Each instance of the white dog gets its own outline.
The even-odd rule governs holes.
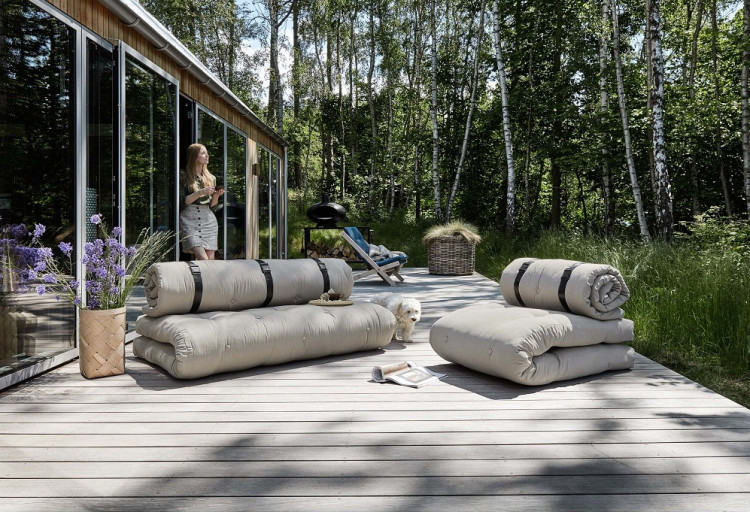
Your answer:
[[[374,295],[370,300],[370,302],[381,305],[393,313],[396,318],[397,324],[397,328],[394,334],[394,339],[398,339],[398,332],[400,329],[403,342],[412,342],[412,334],[416,324],[421,318],[421,304],[416,298],[404,296],[400,294],[385,292]]]

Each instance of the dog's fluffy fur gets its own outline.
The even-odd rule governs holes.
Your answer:
[[[398,334],[401,330],[401,339],[405,342],[412,342],[412,334],[416,324],[421,318],[421,304],[416,298],[404,296],[400,294],[385,292],[374,295],[370,300],[370,302],[381,305],[393,313],[397,321],[397,327],[394,333],[394,339],[398,339]]]

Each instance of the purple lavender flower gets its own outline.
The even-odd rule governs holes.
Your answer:
[[[33,233],[32,240],[36,240],[40,238],[44,233],[46,231],[46,227],[44,225],[40,224],[35,224],[35,228]]]
[[[112,233],[113,236],[119,238],[122,234],[122,230],[119,226],[113,228]]]
[[[38,285],[36,288],[36,290],[37,294],[42,295],[44,295],[46,292],[46,287],[43,285]]]
[[[60,242],[59,247],[61,251],[65,256],[70,257],[71,254],[73,249],[72,244],[62,241],[64,242]]]
[[[92,224],[99,225],[102,223],[102,214],[98,213],[91,216],[90,221]]]

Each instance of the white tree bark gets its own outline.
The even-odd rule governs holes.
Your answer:
[[[483,0],[480,7],[480,20],[478,30],[476,48],[473,67],[473,72],[471,85],[470,104],[465,126],[464,135],[461,152],[458,163],[450,196],[447,203],[445,221],[450,223],[452,210],[458,188],[461,172],[465,161],[472,119],[476,104],[476,93],[478,78],[479,56],[484,33],[484,22],[486,5]]]
[[[600,93],[600,113],[602,125],[601,145],[602,161],[602,174],[604,210],[603,215],[604,236],[607,237],[613,235],[613,200],[612,196],[610,171],[608,163],[608,145],[609,139],[605,131],[607,114],[609,107],[606,72],[607,72],[608,61],[607,57],[609,49],[609,0],[602,0],[602,26],[600,35],[599,56],[600,78],[599,77]]]
[[[743,29],[743,37],[744,47],[742,55],[742,75],[741,84],[742,106],[742,136],[743,158],[743,167],[747,216],[750,220],[750,115],[748,84],[748,78],[750,74],[750,52],[747,48],[750,38],[750,0],[744,0],[743,5],[744,16]]]
[[[653,93],[652,119],[653,135],[653,148],[657,185],[657,230],[662,240],[671,240],[673,233],[673,218],[671,188],[666,159],[666,154],[664,136],[663,107],[664,87],[663,83],[664,69],[661,47],[661,35],[660,28],[661,24],[659,0],[651,0],[649,14],[651,35],[650,39],[652,48],[650,58],[652,62],[654,86]]]
[[[368,193],[368,211],[372,212],[373,197],[375,188],[376,165],[378,152],[378,139],[377,126],[375,114],[375,108],[373,96],[373,77],[375,65],[376,47],[375,37],[374,2],[371,2],[369,8],[369,15],[370,55],[368,72],[367,77],[367,96],[369,105],[371,126],[371,146],[372,154],[370,160],[370,171]]]
[[[506,76],[502,54],[502,45],[500,35],[500,26],[498,6],[498,0],[494,0],[493,4],[494,16],[494,36],[495,49],[501,95],[503,128],[508,172],[506,200],[506,233],[512,233],[515,228],[515,197],[516,193],[515,178],[515,170],[510,123],[509,107],[508,102],[506,80]]]
[[[432,148],[432,173],[434,194],[435,212],[435,218],[438,223],[442,221],[442,215],[440,185],[438,166],[438,141],[437,108],[437,53],[436,4],[437,0],[431,0],[430,26],[431,34],[431,71],[432,75],[431,94]]]
[[[644,241],[650,242],[651,238],[647,226],[637,175],[635,169],[632,152],[628,116],[623,82],[621,61],[619,49],[620,39],[618,17],[617,0],[612,0],[612,18],[614,33],[614,52],[618,98],[622,122],[625,146],[626,158],[637,215],[641,236]]]

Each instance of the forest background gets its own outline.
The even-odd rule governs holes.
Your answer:
[[[475,224],[483,234],[476,265],[484,274],[495,278],[512,257],[528,255],[606,262],[620,268],[633,292],[627,313],[636,323],[636,350],[748,406],[750,402],[750,121],[747,90],[750,61],[750,0],[563,0],[183,0],[139,0],[251,108],[289,142],[290,207],[297,216],[325,193],[348,210],[350,219],[376,225],[380,243],[409,252],[413,262],[421,262],[420,234],[430,225],[458,219]]]

